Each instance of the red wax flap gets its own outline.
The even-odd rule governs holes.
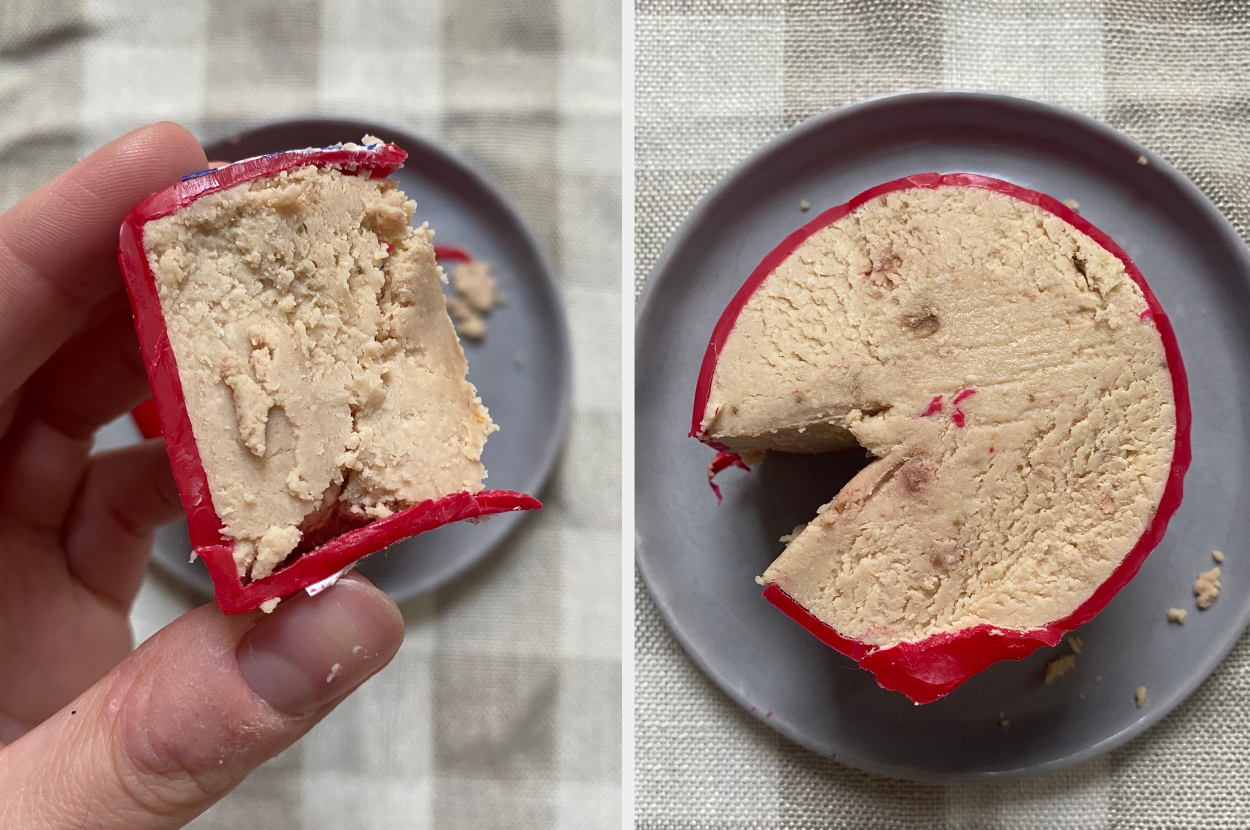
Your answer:
[[[452,522],[504,512],[541,509],[539,500],[511,491],[462,492],[427,501],[339,535],[304,553],[268,577],[245,584],[239,577],[233,557],[233,541],[223,536],[195,441],[172,349],[169,342],[153,276],[142,244],[143,227],[148,221],[166,216],[200,198],[240,184],[301,166],[333,167],[349,173],[368,172],[372,178],[384,177],[400,167],[408,154],[396,145],[380,143],[374,145],[301,149],[253,158],[191,175],[140,203],[124,220],[120,230],[118,261],[132,306],[139,343],[154,400],[135,409],[135,421],[146,438],[164,434],[169,459],[185,511],[193,551],[205,560],[214,584],[218,604],[228,615],[253,610],[266,600],[284,596],[332,576],[360,558],[400,540]]]
[[[1121,260],[1129,277],[1140,287],[1149,308],[1142,321],[1152,323],[1160,333],[1173,386],[1176,421],[1176,437],[1171,468],[1158,509],[1142,536],[1112,573],[1074,613],[1043,628],[1023,631],[983,625],[950,633],[937,634],[923,640],[880,649],[843,637],[774,585],[763,591],[766,599],[828,645],[851,658],[875,675],[881,687],[901,692],[918,704],[940,699],[977,672],[1002,659],[1021,659],[1043,645],[1056,645],[1065,634],[1093,619],[1136,574],[1149,553],[1159,544],[1183,497],[1183,480],[1192,458],[1190,433],[1192,418],[1187,378],[1172,325],[1135,263],[1109,236],[1053,197],[990,177],[961,173],[924,173],[884,183],[818,215],[815,219],[789,235],[761,261],[723,311],[709,342],[697,381],[690,435],[721,451],[728,449],[700,432],[718,357],[744,306],[769,275],[809,237],[872,199],[893,192],[915,188],[934,189],[943,186],[972,187],[1001,193],[1038,207],[1072,225]]]

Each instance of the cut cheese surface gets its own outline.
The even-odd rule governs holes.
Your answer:
[[[240,577],[265,578],[293,552],[319,543],[344,528],[358,526],[427,500],[459,492],[480,493],[485,471],[479,460],[486,438],[495,428],[466,375],[466,362],[444,306],[429,228],[409,226],[416,206],[391,182],[308,165],[222,190],[145,225],[143,237],[198,450],[225,537],[232,539]]]
[[[1163,343],[1141,289],[1126,273],[1122,261],[1061,217],[1006,194],[976,187],[940,186],[897,190],[869,200],[801,242],[750,295],[721,346],[697,431],[702,439],[739,453],[831,451],[861,445],[876,457],[787,547],[762,576],[843,637],[880,649],[982,625],[1026,631],[1071,615],[1112,574],[1154,519],[1172,464],[1178,429],[1171,377]]]

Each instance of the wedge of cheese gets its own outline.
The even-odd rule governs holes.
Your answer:
[[[123,226],[121,255],[156,403],[189,519],[194,549],[209,563],[225,610],[245,610],[337,571],[371,550],[444,521],[538,505],[521,494],[483,493],[481,451],[495,426],[466,376],[466,361],[445,308],[430,228],[410,226],[415,206],[386,175],[404,159],[402,149],[369,140],[365,145],[298,151],[241,162],[187,180],[141,204]]]
[[[877,457],[798,534],[760,578],[766,597],[829,643],[874,672],[881,684],[923,703],[938,698],[997,659],[1022,657],[1088,620],[1134,575],[1180,502],[1183,476],[1189,462],[1189,409],[1184,372],[1171,328],[1137,268],[1109,238],[1052,198],[983,176],[927,174],[882,185],[823,215],[784,241],[757,269],[720,319],[699,380],[692,434],[725,452],[752,457],[770,450],[812,453],[861,446]]]

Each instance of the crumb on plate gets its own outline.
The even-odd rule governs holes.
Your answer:
[[[1201,572],[1193,587],[1199,609],[1204,610],[1208,609],[1218,597],[1220,590],[1220,570],[1218,566],[1208,571]]]
[[[1052,683],[1075,666],[1076,658],[1076,654],[1067,654],[1054,659],[1048,663],[1045,668],[1044,682],[1048,685]]]

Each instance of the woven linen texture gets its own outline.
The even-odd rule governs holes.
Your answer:
[[[948,87],[1019,94],[1080,110],[1129,134],[1179,167],[1216,203],[1244,237],[1250,229],[1250,13],[1245,3],[1100,0],[898,0],[640,0],[636,3],[635,288],[639,291],[666,241],[703,194],[737,162],[775,134],[823,110],[866,96],[909,88]],[[1054,775],[1001,785],[926,786],[873,776],[819,757],[790,742],[743,711],[701,674],[668,633],[643,586],[636,590],[636,826],[656,830],[707,828],[891,828],[976,829],[1229,828],[1250,826],[1250,794],[1242,760],[1250,754],[1250,726],[1245,715],[1250,677],[1250,640],[1245,638],[1196,694],[1158,725],[1119,751]]]
[[[206,143],[278,118],[321,114],[362,118],[410,131],[451,148],[498,184],[536,233],[555,265],[572,328],[575,367],[573,415],[565,454],[542,498],[545,506],[482,565],[444,589],[404,605],[408,639],[391,666],[363,686],[312,732],[191,825],[196,828],[473,828],[616,828],[620,826],[620,327],[620,7],[616,0],[354,0],[170,0],[10,0],[0,15],[0,82],[5,104],[0,126],[0,207],[6,207],[101,144],[130,129],[162,118],[180,121]],[[139,641],[201,600],[151,575],[131,616]]]

